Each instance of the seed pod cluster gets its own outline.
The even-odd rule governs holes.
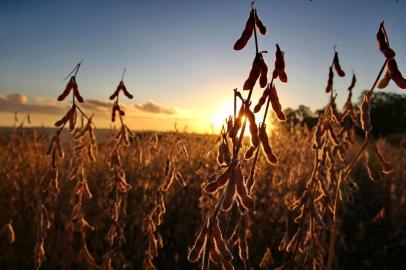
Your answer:
[[[280,105],[279,99],[277,93],[277,91],[274,84],[271,88],[270,93],[270,100],[272,107],[273,111],[276,113],[277,117],[280,121],[286,121],[286,117],[282,110],[281,103]]]
[[[109,167],[111,171],[113,171],[116,177],[115,182],[116,188],[122,192],[126,193],[133,187],[127,182],[126,177],[126,175],[124,171],[121,167],[121,159],[118,153],[118,151],[113,151],[113,152],[110,157],[109,163]]]
[[[225,211],[230,209],[234,200],[236,194],[239,201],[243,207],[248,209],[253,207],[254,203],[248,192],[244,182],[244,178],[241,167],[240,162],[234,168],[231,164],[225,171],[224,169],[217,179],[207,184],[205,191],[209,193],[214,193],[220,188],[227,184],[225,196],[222,207]]]
[[[381,22],[379,29],[376,36],[377,43],[380,50],[384,55],[387,59],[391,59],[395,57],[396,54],[395,51],[390,48],[388,39],[384,25],[384,22]]]
[[[56,135],[54,135],[51,140],[46,153],[48,157],[54,154],[56,154],[58,157],[63,158],[64,156],[64,152],[62,148],[62,143],[61,145],[60,137]]]
[[[268,68],[264,59],[262,55],[263,52],[259,53],[257,53],[255,58],[254,59],[251,70],[249,76],[245,82],[243,86],[243,90],[252,90],[257,82],[258,78],[260,78],[260,87],[262,88],[266,86],[268,80],[267,78]]]
[[[59,101],[63,101],[70,93],[72,89],[73,91],[73,93],[76,98],[79,101],[77,102],[83,103],[84,101],[82,97],[79,92],[78,86],[75,79],[75,76],[72,76],[69,81],[61,95],[56,99]]]
[[[384,25],[384,21],[380,25],[378,32],[376,36],[378,46],[381,51],[387,59],[387,68],[385,73],[383,77],[379,82],[377,86],[380,90],[386,88],[388,84],[391,79],[396,83],[396,85],[402,89],[406,89],[406,80],[398,68],[396,61],[394,58],[396,54],[389,46],[389,42]]]
[[[117,113],[121,116],[124,116],[125,114],[125,112],[123,111],[118,103],[119,102],[114,102],[114,104],[112,108],[112,122],[115,122],[116,117]]]
[[[238,163],[235,169],[235,173],[233,174],[232,175],[231,179],[234,183],[235,184],[238,197],[238,201],[243,208],[249,209],[253,207],[254,206],[254,202],[252,198],[248,193],[247,188],[244,182],[244,178],[242,170],[241,165],[242,164]]]
[[[258,27],[257,28],[262,35],[266,35],[267,31],[266,28],[262,22],[257,14],[257,13],[256,9],[252,9],[250,13],[250,15],[246,23],[246,25],[243,32],[241,36],[236,42],[234,45],[234,50],[240,50],[244,48],[251,37],[254,30],[254,27]]]
[[[75,104],[73,104],[71,108],[66,114],[65,116],[64,116],[59,120],[55,122],[55,126],[57,127],[61,127],[65,125],[69,120],[70,124],[70,130],[72,131],[76,122],[76,108],[77,108]]]
[[[161,234],[157,230],[157,226],[159,226],[163,215],[165,212],[165,207],[163,199],[163,195],[162,192],[158,192],[157,197],[155,201],[156,204],[151,213],[144,219],[142,229],[143,233],[148,237],[148,247],[145,253],[144,265],[145,269],[156,269],[153,261],[156,256],[158,256],[158,249],[163,248],[163,240]]]
[[[192,248],[189,250],[188,259],[191,262],[195,262],[199,260],[204,252],[206,246],[209,245],[209,257],[211,261],[217,265],[221,265],[222,269],[234,269],[230,262],[231,262],[233,258],[232,254],[227,245],[223,237],[218,219],[210,217],[206,221],[203,227],[199,233]]]
[[[113,100],[118,97],[118,96],[121,90],[127,98],[131,99],[134,97],[128,91],[123,81],[120,81],[120,82],[115,91],[109,98],[111,100]]]
[[[209,182],[207,186],[205,187],[205,191],[209,193],[213,193],[217,191],[217,190],[225,185],[228,181],[231,175],[232,170],[232,166],[230,165],[223,171],[220,174],[215,181]]]
[[[51,192],[54,194],[58,194],[59,192],[58,172],[58,169],[56,168],[50,168],[46,174],[42,179],[41,184],[41,189],[43,193]]]
[[[229,247],[235,247],[238,243],[239,256],[241,260],[245,262],[248,260],[249,256],[249,251],[247,243],[247,236],[246,232],[247,228],[247,215],[244,214],[241,218],[239,218],[238,222],[235,227],[232,231],[233,232],[227,241]]]
[[[124,146],[129,147],[131,143],[131,140],[134,136],[134,134],[132,130],[126,125],[124,123],[116,134],[115,137],[116,143],[117,141],[120,145],[122,143]]]
[[[266,125],[263,123],[261,123],[259,127],[259,136],[261,143],[263,151],[265,154],[269,163],[274,165],[278,163],[278,159],[277,158],[273,152],[271,147],[269,143],[268,136],[266,132]]]
[[[73,159],[73,163],[71,171],[69,175],[69,179],[71,180],[75,179],[78,172],[80,168],[83,168],[85,159],[88,162],[92,163],[96,161],[95,153],[96,145],[96,141],[94,131],[91,125],[91,119],[89,120],[85,127],[75,130],[74,136],[75,148],[74,146],[75,154],[75,158]]]
[[[275,63],[275,68],[273,72],[273,78],[275,79],[279,77],[280,81],[286,83],[287,83],[288,80],[287,75],[285,71],[285,67],[284,52],[282,51],[281,50],[278,44],[276,44]]]

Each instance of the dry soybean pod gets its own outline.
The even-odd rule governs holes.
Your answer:
[[[269,143],[268,137],[266,131],[266,125],[263,123],[261,123],[259,127],[259,135],[261,142],[262,148],[269,162],[270,163],[274,165],[278,163],[278,162],[277,158],[273,152],[271,147]]]
[[[285,67],[284,52],[282,51],[281,50],[278,44],[276,44],[276,48],[275,59],[275,69],[273,74],[273,78],[276,79],[278,76],[280,80],[280,81],[286,83],[287,83],[288,80],[287,75],[285,71]]]
[[[254,11],[252,10],[248,19],[244,30],[241,36],[236,42],[233,48],[235,49],[233,50],[239,50],[243,49],[246,45],[252,34],[254,30],[255,24],[255,18]]]
[[[73,88],[74,79],[73,75],[70,79],[63,92],[60,96],[58,96],[57,100],[59,101],[63,101],[69,94],[72,88]]]
[[[328,93],[332,91],[333,83],[334,74],[333,71],[333,67],[331,66],[330,65],[329,72],[327,85],[325,89],[325,92]]]
[[[345,75],[345,73],[342,69],[339,61],[338,55],[338,53],[336,50],[335,53],[333,61],[333,64],[334,68],[339,76],[342,77],[346,76]],[[335,51],[335,47],[334,45],[334,49]]]
[[[262,55],[259,53],[257,53],[253,62],[251,70],[249,76],[245,82],[243,86],[243,90],[251,90],[254,88],[255,84],[259,77],[261,73],[262,61]]]
[[[395,57],[396,53],[390,48],[388,40],[384,26],[384,22],[381,22],[379,29],[376,36],[377,43],[380,50],[384,55],[387,59],[391,59],[391,58]]]
[[[256,106],[254,107],[254,111],[252,112],[256,113],[260,111],[262,107],[265,103],[267,99],[267,98],[271,91],[270,86],[270,84],[269,83],[267,87],[264,91]]]
[[[205,188],[205,191],[209,193],[212,193],[216,191],[221,187],[225,185],[230,177],[232,168],[232,166],[229,166],[225,171],[221,173],[219,177],[214,181],[210,182]]]
[[[261,88],[267,87],[266,86],[268,82],[268,67],[262,55],[262,54],[261,55],[261,65],[260,74],[259,83]],[[262,53],[266,53],[266,51],[264,51],[260,53]]]
[[[398,66],[395,59],[390,59],[387,64],[388,70],[392,79],[400,89],[406,89],[406,80],[402,75],[402,74],[398,68]]]
[[[246,114],[245,114],[249,122],[249,127],[251,135],[251,142],[253,146],[257,147],[259,145],[258,128],[255,119],[255,115],[248,107],[245,111]]]
[[[386,71],[383,76],[381,80],[378,82],[377,87],[378,89],[382,89],[386,88],[389,83],[391,79],[391,76],[389,70],[386,70]]]
[[[266,28],[260,19],[257,13],[257,11],[258,10],[254,9],[255,21],[256,26],[261,34],[264,35],[266,35],[267,31]]]
[[[356,76],[354,72],[353,73],[353,74],[350,86],[348,87],[348,91],[352,91],[355,86],[357,79],[356,81]]]
[[[235,169],[235,184],[238,196],[240,199],[244,208],[249,209],[253,207],[254,206],[254,202],[250,195],[248,195],[248,192],[246,187],[244,183],[244,178],[240,164],[238,164]]]
[[[273,111],[276,113],[277,117],[280,121],[286,121],[286,117],[282,110],[277,93],[275,85],[272,85],[270,93],[270,99]]]

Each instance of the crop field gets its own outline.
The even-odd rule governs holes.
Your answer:
[[[123,239],[116,251],[123,261],[118,262],[132,269],[154,264],[157,269],[199,269],[187,260],[188,251],[205,219],[216,204],[220,194],[209,194],[201,190],[219,168],[217,161],[218,137],[213,135],[197,135],[174,133],[147,133],[135,134],[131,145],[122,152],[121,159],[127,181],[131,188],[126,194],[125,210],[119,221]],[[110,191],[114,175],[108,168],[114,143],[114,131],[105,131],[105,143],[99,144],[95,151],[96,161],[85,167],[89,192],[78,205],[78,187],[80,179],[69,179],[76,152],[71,148],[66,133],[62,142],[66,158],[59,163],[58,194],[51,194],[47,202],[48,219],[51,224],[42,248],[46,259],[43,263],[43,269],[86,269],[102,263],[110,247],[107,235],[112,222],[110,217],[113,197]],[[385,140],[379,140],[378,145],[393,166],[393,172],[377,181],[370,181],[363,160],[358,163],[351,175],[358,189],[342,202],[342,210],[340,214],[340,232],[337,243],[337,263],[340,269],[393,269],[402,264],[402,255],[405,245],[405,184],[406,168],[405,141],[403,136],[403,142],[393,145]],[[312,135],[300,129],[294,133],[284,132],[272,132],[273,150],[278,154],[279,166],[271,166],[262,155],[257,162],[255,191],[251,193],[256,205],[247,213],[246,234],[249,253],[248,267],[266,269],[273,269],[286,263],[292,254],[287,251],[288,245],[299,226],[294,222],[298,212],[290,209],[293,201],[302,195],[313,168]],[[2,137],[0,160],[1,164],[0,179],[2,234],[0,264],[2,269],[24,269],[33,267],[35,247],[38,243],[38,213],[44,192],[43,179],[49,169],[49,158],[44,154],[52,135],[50,130],[19,128]],[[234,213],[229,222],[230,227],[224,237],[230,237],[236,222],[238,209],[234,209]],[[238,258],[238,245],[229,249],[235,254],[235,267],[242,268],[244,263]],[[170,173],[164,171],[168,158],[172,160]],[[160,210],[159,218],[154,209],[161,204],[165,210]],[[81,207],[80,216],[75,216],[75,207]],[[223,227],[227,215],[219,217]],[[351,158],[355,151],[349,151],[347,158]],[[86,234],[86,245],[82,239],[81,234]],[[245,140],[243,148],[247,148],[250,142]],[[360,143],[355,142],[353,149],[359,148]],[[322,242],[325,248],[328,238]]]
[[[131,80],[125,67],[117,86],[103,100],[87,99],[86,87],[82,87],[83,61],[78,62],[64,80],[65,87],[55,95],[56,99],[37,97],[34,103],[22,94],[0,95],[0,117],[14,113],[14,124],[0,129],[0,269],[95,269],[100,270],[127,269],[197,269],[208,270],[259,269],[286,270],[403,269],[406,243],[406,95],[395,92],[406,88],[406,80],[401,71],[404,60],[398,45],[402,40],[393,38],[387,23],[380,21],[375,32],[375,52],[382,60],[367,77],[361,70],[361,87],[356,69],[350,72],[343,63],[349,59],[337,45],[332,46],[329,57],[316,60],[325,62],[325,78],[313,80],[320,82],[321,109],[314,112],[303,104],[296,109],[286,108],[281,94],[291,80],[288,63],[295,63],[284,45],[277,42],[265,51],[263,39],[270,33],[253,1],[247,11],[248,18],[234,44],[233,53],[252,50],[252,63],[239,88],[229,91],[229,116],[217,115],[221,123],[216,131],[213,125],[211,134],[180,128],[175,119],[189,123],[189,115],[175,108],[162,106],[155,102],[135,103],[136,93],[129,87]],[[172,131],[148,131],[145,125],[134,130],[134,119],[162,124],[164,118],[175,123]],[[46,114],[40,121],[54,117],[52,126],[33,126],[31,119]],[[103,117],[110,127],[98,125]],[[194,121],[204,121],[207,114]],[[364,89],[366,77],[371,80]]]

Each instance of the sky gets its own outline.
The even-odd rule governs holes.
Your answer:
[[[106,127],[110,125],[110,104],[108,98],[120,80],[123,68],[126,68],[125,84],[134,96],[133,100],[123,100],[127,114],[126,122],[132,129],[172,130],[176,121],[181,128],[187,126],[189,131],[210,132],[212,123],[216,129],[232,107],[232,89],[241,88],[250,71],[255,52],[253,38],[242,51],[233,51],[233,45],[240,36],[249,15],[251,1],[240,0],[206,1],[152,0],[144,1],[104,0],[38,1],[2,0],[0,4],[0,126],[12,125],[14,112],[19,111],[20,118],[30,112],[33,124],[49,126],[63,115],[69,104],[56,102],[56,98],[66,85],[65,77],[79,61],[84,61],[76,78],[85,101],[85,109],[96,114],[96,127]],[[371,86],[384,60],[376,45],[375,36],[380,22],[384,20],[392,47],[397,53],[397,60],[400,70],[406,71],[405,0],[257,0],[255,4],[258,14],[268,29],[267,36],[259,36],[259,49],[268,51],[264,58],[273,70],[275,46],[277,42],[285,53],[286,68],[289,80],[287,84],[276,83],[282,106],[294,108],[301,104],[317,109],[325,105],[329,99],[324,92],[335,43],[343,68],[348,74],[345,78],[335,79],[339,105],[344,102],[351,79],[351,70],[355,70],[358,80],[354,96],[358,96],[361,91]],[[256,101],[263,90],[256,86],[253,97]],[[391,83],[387,91],[402,93]]]

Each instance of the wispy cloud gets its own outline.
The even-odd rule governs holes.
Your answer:
[[[146,130],[173,130],[173,126],[175,122],[180,126],[188,126],[192,131],[205,130],[206,126],[196,119],[196,115],[183,109],[163,105],[153,101],[148,101],[140,104],[120,103],[121,108],[125,111],[125,122],[132,128]],[[54,126],[54,121],[65,115],[70,106],[70,101],[59,102],[55,99],[44,97],[38,97],[30,98],[20,93],[6,94],[0,95],[0,125],[10,125],[9,114],[16,112],[25,114],[30,113],[34,124],[40,123],[44,125]],[[90,99],[79,105],[88,114],[95,114],[95,122],[99,128],[104,127],[109,127],[111,124],[111,110],[113,103],[108,100],[102,100]],[[35,114],[42,115],[36,118]]]
[[[37,97],[30,101],[27,96],[18,93],[0,96],[0,112],[14,112],[48,114],[62,114],[66,111],[67,103],[61,103],[56,101],[56,100],[43,97]],[[141,114],[144,116],[148,116],[143,113],[146,113],[151,116],[154,114],[178,115],[178,112],[176,108],[162,105],[154,101],[149,101],[144,103],[135,105],[121,104],[120,105],[127,113],[133,115]],[[97,100],[93,99],[88,99],[80,106],[88,112],[97,113],[107,113],[111,110],[113,103],[110,101]]]
[[[85,100],[85,102],[80,106],[82,107],[90,112],[98,113],[99,112],[108,112],[112,109],[113,103],[111,102],[97,100],[89,99],[90,100]]]
[[[11,94],[3,96],[0,96],[0,112],[19,112],[28,113],[51,114],[62,114],[65,108],[65,105],[58,105],[50,100],[45,98],[36,98],[34,102],[29,102],[27,96],[17,93],[15,94]]]
[[[177,114],[177,112],[176,108],[172,107],[169,107],[161,105],[154,101],[149,101],[142,104],[136,104],[135,107],[136,108],[141,111],[150,113],[161,114],[167,114],[172,115]]]

